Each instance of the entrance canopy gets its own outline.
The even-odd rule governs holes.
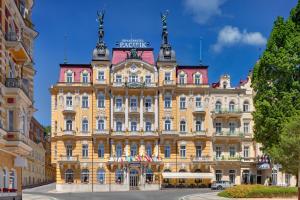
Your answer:
[[[162,174],[163,178],[167,178],[171,179],[169,178],[180,179],[212,179],[214,178],[214,174],[212,173],[198,173],[182,172],[163,172]]]

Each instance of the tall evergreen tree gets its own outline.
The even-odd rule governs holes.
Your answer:
[[[280,151],[284,148],[283,141],[288,138],[282,136],[287,129],[285,128],[291,120],[299,120],[300,110],[300,0],[297,5],[291,12],[290,17],[286,20],[279,16],[276,20],[265,50],[261,58],[256,64],[253,71],[253,87],[256,93],[254,99],[255,111],[253,115],[255,123],[254,131],[256,140],[262,144],[266,153],[270,154],[273,159],[283,165],[284,169],[295,174],[300,173],[300,168],[299,163],[290,156],[286,156],[287,151]],[[279,159],[280,156],[288,160],[287,162],[282,162],[282,159]],[[294,166],[299,165],[295,168],[290,166]],[[287,163],[294,163],[290,165]]]

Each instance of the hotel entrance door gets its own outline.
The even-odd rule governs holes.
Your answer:
[[[138,170],[134,169],[131,169],[130,171],[129,182],[130,186],[130,190],[136,190],[138,189],[139,179],[139,175]]]

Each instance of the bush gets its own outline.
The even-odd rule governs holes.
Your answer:
[[[239,185],[227,189],[219,193],[218,192],[218,196],[230,198],[262,198],[283,197],[290,197],[297,196],[298,192],[298,188],[294,187],[285,187],[273,186],[253,185]]]

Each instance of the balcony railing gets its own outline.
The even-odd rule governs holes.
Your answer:
[[[126,131],[122,130],[121,131],[115,130],[112,132],[112,135],[123,136],[127,135],[126,134]]]
[[[60,155],[59,160],[61,162],[78,162],[79,161],[78,156],[79,155],[75,156],[66,156]]]
[[[153,109],[153,107],[144,107],[144,112],[148,112],[146,113],[150,112],[154,112]]]
[[[163,84],[166,85],[175,85],[175,81],[173,80],[164,80]]]
[[[193,112],[205,112],[205,108],[202,106],[198,107],[200,106],[197,107],[196,105],[193,110]]]
[[[156,87],[157,85],[157,83],[153,82],[146,82],[144,83],[145,87]]]
[[[213,113],[214,112],[216,114],[238,114],[242,113],[242,110],[240,109],[214,109]]]
[[[192,156],[192,161],[195,162],[212,161],[213,160],[211,156],[199,156],[201,157],[194,156],[193,158]]]
[[[241,161],[241,159],[242,159],[240,155],[236,154],[238,155],[232,156],[224,155],[218,156],[214,156],[214,160],[217,161]]]
[[[196,136],[206,136],[207,135],[207,131],[203,130],[198,130],[197,132],[197,130],[192,133]]]
[[[22,35],[18,33],[14,32],[7,32],[5,35],[5,40],[9,42],[9,46],[13,47],[17,47],[20,43],[21,44],[21,48],[26,52],[24,52],[30,59],[31,54],[30,50],[27,48],[29,47],[24,44]]]
[[[129,112],[139,112],[139,111],[138,107],[129,107]]]
[[[68,135],[73,136],[75,135],[75,131],[73,130],[64,130],[63,133],[63,135],[67,135],[68,137]]]
[[[179,134],[174,130],[163,130],[162,133],[164,135],[174,135],[177,134],[175,135]]]
[[[114,108],[114,112],[124,112],[124,107],[123,106],[119,107],[120,106],[115,106]]]
[[[124,87],[125,86],[125,82],[113,82],[113,86],[118,87]]]
[[[29,99],[33,99],[30,97],[29,90],[29,83],[27,79],[11,78],[6,78],[5,82],[5,86],[9,88],[19,88],[26,94]]]
[[[109,133],[110,132],[106,129],[102,130],[98,129],[95,129],[94,132],[94,134],[99,135],[108,135]]]
[[[66,113],[74,113],[75,112],[75,108],[73,106],[69,106],[67,105],[63,107],[63,112]]]
[[[99,84],[106,84],[106,79],[96,79],[96,83]]]
[[[234,137],[238,137],[236,136],[243,137],[244,135],[244,133],[243,132],[235,131],[234,132],[230,131],[222,131],[220,132],[215,132],[214,135],[217,136],[222,136],[227,137],[225,136]]]
[[[158,136],[158,133],[155,131],[146,131],[148,130],[144,131],[143,135],[146,136]]]

